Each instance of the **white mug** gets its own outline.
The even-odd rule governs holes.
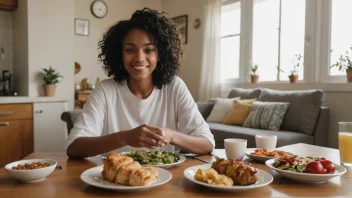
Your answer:
[[[245,154],[247,146],[247,140],[243,139],[235,139],[229,138],[231,139],[226,139],[224,140],[225,150],[227,158],[228,159],[242,160]]]
[[[275,135],[256,135],[255,138],[256,144],[256,148],[260,148],[265,149],[268,151],[272,151],[275,150],[277,141],[277,136]]]

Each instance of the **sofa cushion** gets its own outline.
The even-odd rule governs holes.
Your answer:
[[[280,128],[283,119],[288,107],[289,107],[289,103],[277,102],[265,102],[255,101],[257,102],[253,102],[253,103],[250,113],[248,117],[243,125],[245,127],[253,128],[268,129],[276,131],[280,130]]]
[[[259,97],[258,101],[282,102],[286,102],[290,103],[282,123],[281,128],[283,130],[302,132],[308,134],[312,134],[314,130],[315,125],[322,103],[324,93],[320,90],[313,90],[291,91],[282,91],[266,89],[263,89]]]
[[[208,123],[211,131],[214,136],[216,144],[216,148],[224,148],[224,139],[229,138],[235,138],[246,139],[248,140],[247,145],[248,148],[256,148],[255,141],[255,135],[260,134],[272,135],[276,135],[278,139],[277,140],[277,147],[298,143],[314,144],[314,136],[306,134],[289,131],[276,131],[259,129],[247,128],[240,126],[220,124],[221,123]]]
[[[257,100],[256,98],[254,99],[236,100],[235,99],[234,104],[231,111],[228,114],[226,118],[223,123],[225,124],[238,125],[243,125],[245,121],[249,115],[250,111],[251,111],[252,103]]]
[[[223,123],[227,115],[232,108],[233,105],[235,100],[240,98],[216,98],[214,106],[212,109],[210,114],[206,120],[208,122],[212,122]]]
[[[234,88],[229,92],[228,98],[240,97],[242,99],[247,99],[258,98],[261,92],[261,90],[260,88],[252,89],[235,88]]]

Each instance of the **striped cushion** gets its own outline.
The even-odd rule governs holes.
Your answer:
[[[289,105],[289,103],[277,102],[265,102],[257,101],[253,103],[251,111],[248,117],[243,125],[245,127],[253,128],[268,129],[278,131],[279,129],[287,109]]]

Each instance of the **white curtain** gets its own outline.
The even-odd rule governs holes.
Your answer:
[[[206,0],[205,11],[204,32],[203,43],[204,43],[203,50],[203,54],[201,71],[199,91],[198,101],[206,101],[210,98],[220,97],[221,93],[220,78],[220,28],[221,6],[221,0]]]

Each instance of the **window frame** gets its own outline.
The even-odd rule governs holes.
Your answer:
[[[321,70],[319,74],[320,76],[319,81],[317,82],[324,83],[347,83],[346,79],[346,75],[341,75],[333,76],[329,75],[330,71],[331,62],[330,61],[331,53],[330,55],[331,45],[331,39],[332,5],[332,0],[326,0],[324,1],[320,1],[316,2],[317,4],[317,8],[322,8],[318,11],[322,12],[317,16],[319,21],[320,20],[322,21],[321,34],[321,40],[320,38],[321,45],[320,58],[318,53],[317,55],[317,59],[320,59],[321,67],[320,65]],[[319,65],[315,65],[316,68],[319,68]]]
[[[235,36],[239,36],[240,44],[239,52],[240,50],[239,59],[239,78],[235,78],[223,79],[220,80],[224,83],[240,83],[244,82],[243,70],[242,61],[243,50],[244,50],[243,38],[242,38],[245,34],[242,32],[244,29],[243,25],[245,24],[243,20],[243,15],[244,15],[242,11],[244,8],[244,1],[240,0],[222,0],[222,2],[221,6],[223,6],[234,3],[239,2],[240,2],[240,8],[241,12],[240,21],[240,33],[231,35],[221,36],[220,39]]]
[[[332,10],[332,0],[306,0],[305,27],[304,46],[304,73],[303,80],[299,80],[299,83],[347,83],[345,75],[334,76],[330,76],[330,66],[331,32]],[[240,42],[239,75],[239,79],[227,79],[221,84],[230,85],[241,83],[250,83],[250,71],[247,65],[252,59],[253,9],[254,0],[227,0],[226,3],[230,3],[240,1],[241,3],[241,21]],[[289,81],[281,81],[278,79],[275,81],[260,81],[260,84],[284,84]]]

